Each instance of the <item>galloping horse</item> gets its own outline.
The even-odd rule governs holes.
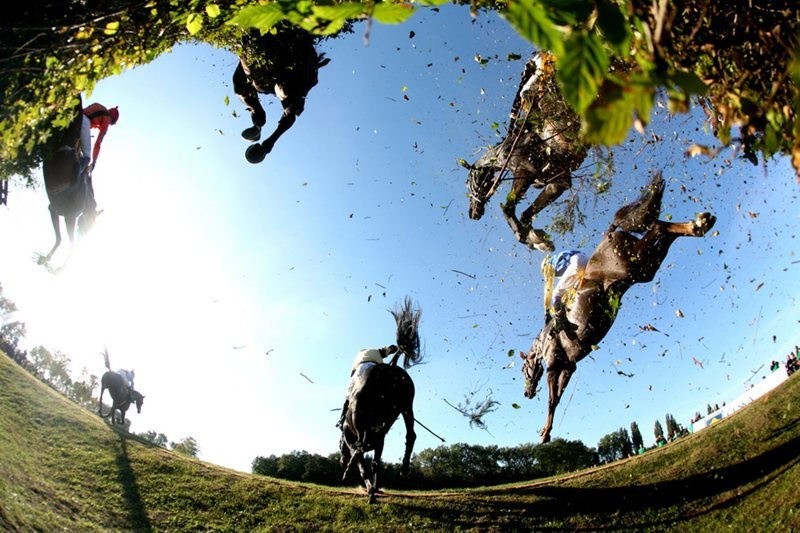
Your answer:
[[[587,146],[580,138],[580,119],[564,100],[560,93],[555,74],[555,57],[544,51],[536,53],[526,65],[518,91],[513,103],[507,136],[488,151],[471,166],[462,160],[462,165],[469,169],[467,184],[470,200],[469,217],[476,221],[483,216],[486,204],[499,187],[505,168],[513,174],[512,189],[501,206],[504,216],[519,242],[542,251],[553,251],[554,246],[543,230],[532,228],[532,221],[536,214],[552,203],[571,187],[572,173],[582,164],[587,154]],[[516,207],[531,186],[541,191],[533,203],[517,218]]]
[[[47,255],[39,258],[39,264],[47,264],[61,243],[60,217],[64,217],[66,230],[70,241],[74,241],[74,232],[77,220],[79,233],[86,234],[92,227],[99,212],[94,198],[94,194],[88,170],[79,174],[80,165],[79,160],[80,133],[83,115],[80,99],[75,109],[75,117],[66,129],[57,133],[45,151],[46,155],[42,164],[44,182],[49,202],[49,209],[56,239],[53,247]]]
[[[413,310],[410,299],[406,299],[402,308],[393,312],[397,325],[397,352],[390,363],[371,364],[365,371],[356,374],[350,390],[340,441],[341,463],[344,468],[343,481],[347,476],[354,463],[358,465],[361,476],[367,490],[370,503],[374,503],[379,487],[378,475],[380,470],[385,437],[399,415],[403,416],[406,429],[405,449],[400,473],[405,476],[409,471],[410,458],[415,440],[413,405],[415,390],[413,382],[404,369],[420,361],[418,328],[420,309]],[[371,465],[364,456],[370,451],[374,451]],[[401,354],[404,358],[403,369],[396,365]]]
[[[318,82],[318,70],[330,61],[315,49],[316,38],[305,30],[286,24],[279,24],[275,29],[275,33],[269,32],[262,35],[248,34],[243,37],[240,61],[233,76],[234,91],[246,107],[251,117],[253,125],[242,132],[243,138],[254,143],[246,150],[245,157],[251,163],[260,163],[272,149],[279,137],[288,130],[303,111],[307,94]],[[276,95],[281,101],[283,112],[275,130],[267,139],[260,143],[261,129],[266,124],[266,114],[259,100],[259,93]]]
[[[664,183],[660,173],[656,173],[651,183],[636,202],[622,208],[617,212],[613,224],[589,259],[582,284],[538,334],[527,354],[519,352],[524,361],[522,370],[525,381],[524,396],[533,398],[546,363],[549,398],[546,422],[540,433],[542,442],[549,442],[555,411],[577,365],[607,334],[614,322],[623,295],[633,284],[651,282],[673,243],[680,236],[702,237],[714,224],[717,218],[708,213],[699,213],[693,222],[673,223],[658,220]],[[631,232],[643,234],[638,237]]]
[[[112,425],[115,423],[115,416],[116,410],[120,411],[121,417],[120,424],[124,425],[125,421],[125,414],[132,404],[136,405],[137,413],[140,414],[144,398],[142,394],[134,390],[129,390],[125,379],[118,373],[111,370],[107,351],[104,353],[105,363],[107,370],[101,378],[101,390],[99,400],[98,414],[103,418],[109,417]],[[102,410],[103,405],[102,401],[103,395],[107,388],[112,398],[112,405],[110,411],[107,415],[103,415]]]

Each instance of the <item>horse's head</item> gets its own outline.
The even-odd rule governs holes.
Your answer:
[[[142,404],[143,406],[144,395],[143,395],[137,391],[133,391],[132,393],[133,399],[137,409],[137,414],[141,413]]]
[[[475,220],[479,220],[484,214],[486,204],[496,190],[499,183],[494,177],[495,171],[495,166],[489,162],[488,154],[478,160],[475,164],[471,165],[462,159],[458,162],[469,171],[466,183],[470,202],[469,215],[470,219]]]
[[[535,352],[535,343],[530,352],[526,354],[520,351],[520,356],[523,360],[522,371],[525,382],[524,387],[524,396],[530,400],[536,395],[538,384],[544,372],[544,367],[542,362],[542,358],[539,354]]]

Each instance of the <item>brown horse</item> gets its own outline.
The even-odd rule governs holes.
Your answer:
[[[45,186],[49,202],[49,209],[56,239],[53,247],[46,256],[40,256],[38,262],[45,265],[50,260],[61,243],[60,217],[64,218],[69,241],[74,241],[74,232],[77,221],[79,233],[86,234],[92,227],[98,214],[89,172],[80,172],[80,133],[83,116],[81,103],[79,99],[74,118],[67,128],[55,134],[54,139],[46,149],[42,167]]]
[[[412,380],[404,369],[420,361],[418,329],[420,310],[413,311],[410,300],[406,299],[402,308],[393,312],[397,325],[397,342],[398,350],[390,364],[362,363],[362,371],[355,374],[348,394],[346,411],[340,441],[341,464],[344,468],[343,481],[347,476],[353,465],[357,464],[368,494],[369,502],[374,503],[379,487],[379,475],[385,437],[398,417],[402,414],[406,429],[405,449],[400,473],[406,475],[409,469],[410,458],[415,440],[413,405],[415,390]],[[396,365],[402,353],[404,358],[403,369]],[[369,462],[364,455],[372,450],[374,456]]]
[[[552,251],[554,247],[544,230],[532,228],[532,221],[536,214],[556,200],[571,187],[572,173],[580,167],[587,155],[587,146],[580,138],[580,119],[562,98],[556,78],[554,56],[547,52],[538,52],[527,63],[513,104],[507,135],[500,143],[488,149],[472,166],[462,160],[462,165],[469,169],[467,185],[470,200],[469,217],[476,221],[483,216],[486,204],[499,187],[505,170],[510,170],[513,175],[512,187],[502,207],[503,214],[519,242],[542,251]],[[532,204],[517,218],[516,207],[531,186],[542,190]]]
[[[279,137],[292,127],[297,117],[304,111],[305,99],[309,92],[318,82],[318,70],[331,60],[316,51],[315,44],[317,38],[301,28],[286,24],[278,24],[274,33],[270,32],[260,35],[253,33],[245,35],[242,40],[242,51],[239,64],[233,74],[233,85],[234,91],[246,107],[251,117],[253,125],[242,132],[243,138],[254,143],[246,150],[245,157],[251,163],[260,163],[272,149]],[[281,101],[283,112],[275,130],[267,139],[260,143],[261,129],[266,124],[266,113],[259,100],[259,93],[275,95]]]
[[[534,397],[538,383],[546,368],[549,397],[546,422],[540,433],[542,442],[549,442],[555,411],[577,365],[607,334],[614,322],[623,295],[633,284],[651,282],[665,258],[672,243],[680,236],[702,237],[714,224],[717,218],[708,213],[699,213],[693,222],[673,223],[658,220],[664,184],[661,174],[657,173],[638,201],[618,210],[613,224],[591,256],[586,267],[582,284],[538,334],[529,352],[520,354],[524,361],[522,370],[525,381],[524,395],[528,398]],[[634,236],[632,232],[641,233],[641,237]]]

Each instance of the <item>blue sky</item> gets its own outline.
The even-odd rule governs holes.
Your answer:
[[[451,443],[511,445],[538,440],[547,398],[524,399],[517,355],[508,357],[509,350],[527,350],[542,322],[540,254],[517,243],[499,213],[500,190],[480,222],[468,220],[465,174],[457,159],[476,160],[482,148],[499,140],[491,124],[505,125],[524,62],[533,49],[492,14],[473,22],[466,8],[446,7],[438,13],[422,12],[400,27],[374,25],[368,47],[362,42],[363,25],[348,37],[321,43],[332,63],[322,69],[302,115],[261,165],[248,165],[239,132],[250,123],[230,86],[236,56],[207,46],[182,45],[152,63],[103,82],[84,101],[120,106],[121,119],[106,136],[94,180],[102,215],[93,233],[79,242],[66,263],[68,246],[54,259],[67,265],[57,277],[36,266],[30,256],[50,249],[52,238],[44,190],[12,192],[8,208],[0,209],[0,226],[12,235],[0,267],[0,282],[28,319],[28,345],[44,344],[68,354],[76,365],[98,375],[103,372],[101,351],[108,346],[113,367],[136,368],[137,388],[147,395],[142,415],[132,414],[132,431],[163,431],[173,440],[193,435],[205,460],[248,472],[253,457],[302,449],[327,455],[337,449],[338,433],[335,426],[355,351],[392,342],[395,323],[387,311],[408,294],[423,308],[421,331],[428,362],[409,371],[417,386],[416,417]],[[715,236],[677,240],[654,282],[630,289],[614,327],[596,352],[581,362],[557,412],[552,435],[595,445],[601,436],[636,421],[649,445],[654,421],[671,412],[684,425],[695,411],[736,397],[761,365],[786,354],[798,340],[797,185],[785,159],[755,167],[725,152],[713,160],[683,158],[683,151],[694,142],[712,142],[698,115],[671,117],[660,107],[646,136],[634,134],[617,150],[613,190],[602,197],[582,196],[587,225],[555,241],[560,248],[593,249],[616,209],[637,195],[652,170],[662,169],[668,184],[662,214],[678,221],[707,210],[718,216]],[[501,404],[485,418],[488,431],[469,427],[468,420],[449,406],[490,396]],[[385,459],[399,462],[403,449],[402,423],[389,434]],[[271,129],[281,112],[277,99],[262,96]],[[416,450],[440,444],[420,428]],[[640,332],[649,323],[661,332]]]

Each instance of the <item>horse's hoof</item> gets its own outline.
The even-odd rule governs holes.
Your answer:
[[[528,233],[526,239],[526,243],[533,248],[539,251],[546,252],[546,253],[553,252],[555,249],[553,242],[549,239],[547,235],[543,230],[532,228]]]
[[[261,133],[261,128],[258,126],[252,126],[242,131],[241,135],[243,139],[252,142],[256,142],[260,139]]]
[[[246,150],[245,155],[247,161],[253,164],[261,163],[265,158],[267,153],[259,144],[253,144]]]
[[[694,232],[693,232],[695,236],[702,236],[710,230],[714,225],[716,221],[716,217],[708,212],[698,213],[693,223]]]

